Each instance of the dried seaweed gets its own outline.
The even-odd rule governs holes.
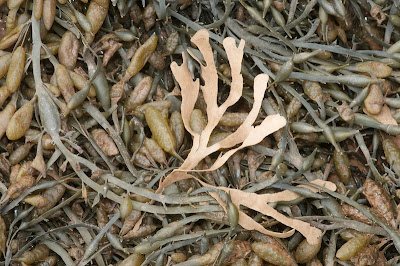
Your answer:
[[[241,126],[233,133],[224,139],[208,147],[207,145],[212,132],[227,109],[240,99],[244,82],[240,72],[243,55],[244,41],[242,40],[237,48],[233,38],[225,38],[223,44],[227,54],[230,65],[232,78],[230,94],[224,103],[217,105],[218,79],[211,48],[209,44],[209,34],[205,29],[196,33],[191,40],[198,47],[204,58],[206,65],[204,66],[200,60],[192,54],[191,55],[201,66],[204,85],[200,85],[199,79],[192,81],[186,61],[186,56],[182,52],[183,64],[179,67],[174,61],[171,68],[181,88],[182,94],[182,117],[186,129],[193,137],[193,145],[189,154],[179,169],[175,170],[163,180],[159,187],[158,192],[175,182],[196,177],[186,173],[195,168],[200,161],[209,155],[221,149],[231,149],[219,155],[217,159],[207,171],[216,170],[226,162],[230,156],[242,148],[259,143],[267,136],[283,127],[286,123],[286,119],[279,115],[269,115],[257,126],[252,126],[257,116],[267,86],[268,78],[267,74],[260,74],[254,78],[254,100],[252,109]],[[232,201],[236,206],[244,206],[272,217],[280,222],[297,230],[303,234],[311,244],[317,243],[322,235],[321,231],[301,221],[288,218],[272,208],[268,203],[294,199],[300,196],[290,191],[284,191],[280,193],[259,195],[254,193],[248,193],[235,189],[216,187],[231,195]],[[207,106],[208,122],[206,128],[199,134],[193,131],[190,126],[190,116],[194,108],[200,88]],[[294,234],[294,230],[284,233],[278,233],[267,230],[242,211],[239,211],[239,224],[247,230],[257,230],[268,235],[279,237],[288,237]],[[333,183],[315,180],[321,185],[333,190],[337,189]],[[222,206],[222,201],[215,192],[210,193]],[[204,186],[213,187],[201,181],[196,178]],[[237,149],[233,147],[241,143]]]

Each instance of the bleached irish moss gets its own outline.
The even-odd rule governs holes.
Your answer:
[[[279,115],[268,115],[258,126],[253,126],[259,112],[269,78],[267,74],[260,74],[254,78],[254,103],[252,109],[242,125],[234,132],[224,139],[210,146],[207,146],[212,132],[228,108],[236,103],[242,97],[243,83],[243,78],[240,72],[243,57],[244,39],[236,46],[234,38],[225,38],[223,44],[227,54],[231,70],[232,78],[230,94],[225,102],[218,107],[217,101],[218,89],[218,77],[212,50],[209,41],[209,33],[205,30],[201,30],[194,35],[191,40],[199,49],[206,64],[204,66],[201,61],[192,54],[190,55],[201,65],[201,74],[205,85],[200,85],[199,79],[193,80],[187,65],[185,53],[182,53],[183,64],[178,66],[174,61],[171,65],[172,71],[181,88],[182,100],[181,112],[185,128],[193,137],[193,145],[190,152],[181,167],[173,172],[161,183],[158,192],[172,183],[181,180],[195,177],[187,173],[193,170],[201,160],[213,153],[223,149],[216,161],[207,171],[214,170],[222,166],[230,156],[239,150],[258,143],[270,134],[284,127],[287,119]],[[300,196],[290,191],[283,191],[278,193],[261,195],[224,187],[214,187],[218,189],[230,193],[232,201],[236,206],[244,206],[267,215],[292,228],[290,231],[281,233],[268,230],[256,222],[243,211],[239,211],[239,224],[244,228],[250,230],[257,230],[265,234],[282,238],[291,236],[296,229],[305,236],[310,244],[315,244],[322,235],[321,231],[305,222],[287,217],[268,205],[269,202],[288,201],[298,198]],[[207,127],[198,135],[190,126],[190,117],[198,97],[200,88],[207,106]],[[332,183],[316,179],[313,183],[326,187],[331,190],[335,190],[336,186]],[[222,207],[226,207],[224,203],[214,191],[209,194],[214,197]],[[305,186],[310,190],[318,192],[315,188]],[[211,186],[199,180],[203,186]],[[233,149],[236,145],[240,146]]]

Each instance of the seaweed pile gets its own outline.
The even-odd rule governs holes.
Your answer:
[[[0,0],[0,265],[266,265],[396,265],[400,259],[400,136],[400,71],[400,8],[398,2],[387,0],[267,0],[261,1],[141,0]]]

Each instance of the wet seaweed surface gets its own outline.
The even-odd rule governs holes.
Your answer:
[[[399,210],[400,196],[400,71],[400,3],[392,0],[269,0],[258,1],[217,0],[0,0],[0,265],[178,265],[182,266],[213,265],[253,266],[258,265],[398,265],[400,258]]]

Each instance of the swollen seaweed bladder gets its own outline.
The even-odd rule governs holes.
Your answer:
[[[41,0],[0,0],[0,265],[20,265],[261,265],[266,263],[276,265],[396,265],[400,258],[399,219],[400,129],[399,66],[399,14],[396,2],[381,0],[244,1],[240,0],[213,1]]]

